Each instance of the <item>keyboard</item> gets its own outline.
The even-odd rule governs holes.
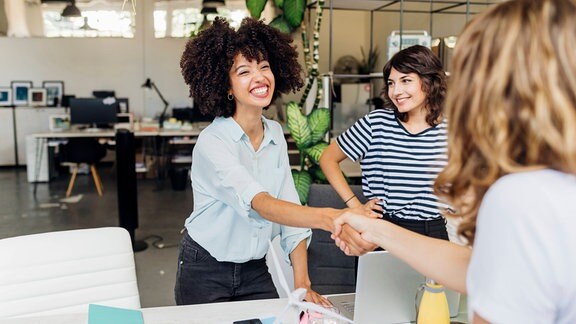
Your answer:
[[[104,129],[96,128],[86,128],[82,130],[82,132],[93,133],[101,132],[105,131]]]

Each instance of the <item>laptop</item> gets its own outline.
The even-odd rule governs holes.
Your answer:
[[[360,324],[367,323],[408,323],[416,320],[416,295],[419,289],[425,282],[425,277],[404,262],[393,256],[386,251],[375,251],[359,257],[356,287],[356,293],[331,296],[327,297],[340,312],[344,316],[351,319]],[[460,295],[447,289],[446,293],[451,317],[457,316],[459,311]]]

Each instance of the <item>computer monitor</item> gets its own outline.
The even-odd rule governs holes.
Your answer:
[[[111,90],[94,90],[92,93],[92,95],[96,98],[102,98],[115,97],[115,91]]]
[[[201,113],[197,107],[194,108],[187,107],[183,108],[172,108],[172,117],[178,119],[176,120],[191,122],[211,122],[215,117],[205,115]]]
[[[117,121],[118,102],[110,98],[103,99],[101,98],[72,98],[70,101],[70,124],[79,124],[90,125],[90,127],[95,127],[102,128],[109,127]]]

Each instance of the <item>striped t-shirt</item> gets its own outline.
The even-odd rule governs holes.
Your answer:
[[[449,206],[439,202],[437,196],[433,194],[433,184],[438,174],[447,163],[447,126],[445,120],[435,127],[431,127],[417,134],[410,134],[395,116],[393,111],[380,109],[371,112],[359,120],[336,139],[341,150],[353,161],[361,160],[363,194],[369,199],[378,198],[383,199],[383,208],[388,216],[406,219],[423,220],[435,219],[441,217],[440,210]]]

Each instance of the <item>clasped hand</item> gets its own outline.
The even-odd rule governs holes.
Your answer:
[[[380,218],[383,212],[383,207],[378,204],[379,199],[374,198],[364,204],[354,208],[349,208],[344,210],[345,212],[334,221],[335,229],[331,237],[339,248],[347,255],[351,255],[358,256],[374,250],[378,246],[365,238],[363,234],[364,230],[363,222]]]

